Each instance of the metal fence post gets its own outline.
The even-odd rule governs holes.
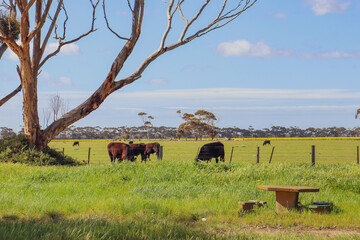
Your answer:
[[[259,163],[260,159],[260,147],[257,147],[257,165]]]
[[[88,155],[88,164],[90,164],[90,156],[91,148],[89,146]]]
[[[274,148],[273,146],[270,158],[269,162],[270,164],[273,156],[275,146]]]
[[[234,147],[232,147],[230,158],[230,161],[229,161],[231,164],[233,153]]]
[[[312,145],[312,164],[314,167],[315,163],[315,145]]]
[[[164,159],[163,158],[163,146],[160,146],[159,159],[160,160]]]

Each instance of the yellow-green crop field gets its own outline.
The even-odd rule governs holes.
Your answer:
[[[312,154],[312,146],[315,145],[315,158],[316,164],[353,164],[357,162],[357,147],[360,146],[360,138],[297,138],[293,139],[289,138],[271,138],[271,145],[262,146],[264,139],[237,139],[229,141],[223,141],[225,148],[225,161],[235,163],[256,163],[257,159],[257,152],[259,148],[259,157],[260,163],[268,163],[273,152],[271,163],[307,163],[311,164]],[[54,148],[81,161],[88,162],[90,157],[90,164],[96,165],[109,164],[111,163],[105,146],[113,140],[107,139],[101,140],[80,140],[80,146],[72,146],[74,140],[55,140],[50,143],[50,147]],[[210,142],[210,139],[197,141],[189,139],[177,141],[163,140],[134,140],[134,143],[142,142],[144,143],[158,141],[163,147],[163,161],[190,162],[194,160],[198,150],[203,144]],[[157,158],[152,155],[152,159]]]

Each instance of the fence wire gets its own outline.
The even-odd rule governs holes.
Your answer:
[[[225,163],[229,163],[231,158],[231,163],[257,163],[258,160],[260,164],[269,163],[271,158],[271,164],[285,163],[292,164],[290,163],[311,164],[313,153],[315,158],[315,164],[356,164],[358,160],[358,156],[357,149],[360,144],[360,140],[346,139],[313,140],[309,139],[303,140],[292,140],[272,139],[270,144],[263,145],[264,140],[249,140],[245,139],[241,141],[220,141],[224,144],[225,156]],[[74,141],[57,140],[50,143],[50,147],[55,148],[56,150],[73,157],[79,161],[97,165],[102,164],[110,164],[110,159],[107,152],[107,144],[112,140],[79,140],[79,146],[72,146]],[[194,161],[201,146],[211,141],[164,141],[158,141],[163,148],[163,161],[189,162]],[[156,154],[152,154],[150,158],[156,160]],[[312,151],[312,146],[315,146],[314,154]],[[136,161],[141,162],[140,155]],[[146,143],[153,141],[140,141]],[[135,140],[134,143],[141,142]],[[216,161],[212,159],[212,164]]]

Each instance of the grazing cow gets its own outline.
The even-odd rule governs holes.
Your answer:
[[[146,153],[145,155],[146,145],[144,143],[140,143],[138,144],[129,144],[130,148],[129,147],[128,159],[132,160],[130,161],[135,161],[137,156],[141,154],[141,161],[145,161],[146,163]]]
[[[157,157],[158,160],[160,157],[160,144],[157,142],[153,142],[155,143],[150,143],[146,144],[146,148],[145,152],[146,156],[147,157],[145,158],[150,160],[150,154],[156,153]]]
[[[108,152],[111,162],[115,162],[115,161],[117,158],[119,163],[120,162],[127,158],[128,156],[130,146],[128,144],[116,142],[112,142],[108,144],[107,148]]]
[[[74,141],[72,146],[77,146],[75,145],[79,146],[79,141]]]
[[[270,140],[266,140],[263,142],[263,146],[268,145],[266,144],[271,145],[270,142]]]
[[[202,146],[198,155],[195,160],[198,161],[207,161],[207,162],[211,161],[212,158],[216,158],[216,163],[220,162],[218,158],[220,157],[220,161],[224,162],[225,160],[224,156],[225,156],[223,143],[219,142],[212,142],[214,143],[209,143]]]

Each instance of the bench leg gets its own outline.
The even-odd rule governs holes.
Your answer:
[[[299,193],[297,192],[285,192],[277,191],[276,194],[276,208],[277,212],[280,212],[287,211],[290,209],[298,208],[297,207],[298,203]]]

